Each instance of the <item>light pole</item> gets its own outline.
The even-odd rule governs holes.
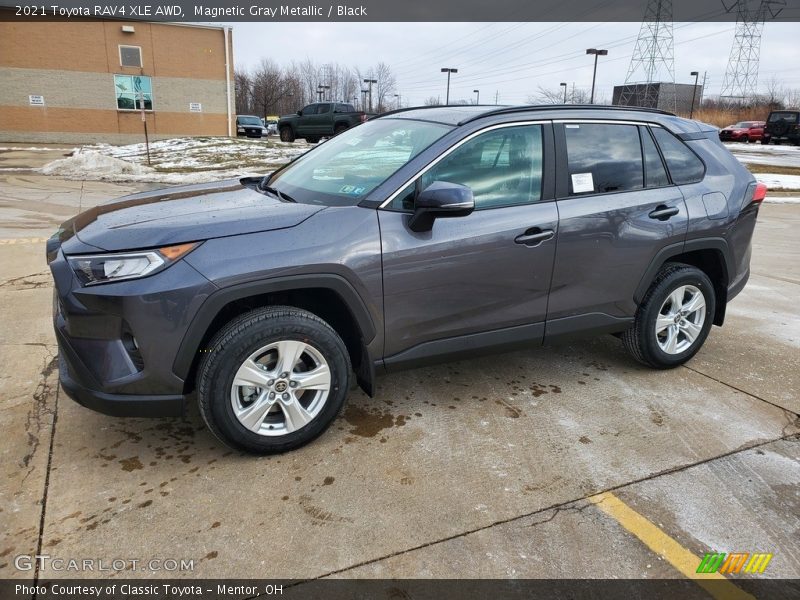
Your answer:
[[[369,103],[369,112],[372,112],[372,85],[378,82],[377,81],[376,79],[364,79],[363,81],[364,83],[368,83]]]
[[[689,74],[695,77],[695,79],[691,104],[690,113],[690,119],[694,118],[693,117],[693,111],[695,103],[695,99],[697,94],[697,88],[699,73],[699,71],[693,71]]]
[[[559,85],[564,88],[563,89],[563,103],[567,105],[567,83],[562,81]]]
[[[400,94],[394,94],[393,97],[396,98],[396,108],[399,109],[400,109],[400,101],[401,97]]]
[[[317,93],[319,97],[319,101],[323,101],[324,99],[325,94],[325,90],[330,90],[330,86],[329,85],[325,85],[319,84],[318,86]]]
[[[459,69],[455,68],[441,68],[441,72],[447,73],[447,84],[446,101],[446,105],[449,105],[449,97],[450,79],[451,73],[457,73]]]
[[[363,89],[361,90],[362,98],[362,110],[367,113],[367,97],[368,91],[367,89]]]
[[[591,48],[586,50],[586,55],[594,55],[594,66],[592,84],[590,101],[590,105],[594,103],[595,84],[596,78],[596,72],[597,68],[598,56],[602,55],[604,56],[608,54],[608,49],[599,49]]]
[[[481,103],[479,102],[480,96],[480,91],[476,89],[477,90],[473,90],[473,94],[474,92],[476,95],[476,105],[478,105]]]

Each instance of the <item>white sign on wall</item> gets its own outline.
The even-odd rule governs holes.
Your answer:
[[[44,106],[45,104],[44,97],[41,95],[29,95],[29,104],[33,106]]]
[[[193,103],[189,103],[189,108],[190,112],[202,112],[202,105],[201,103],[191,102]]]

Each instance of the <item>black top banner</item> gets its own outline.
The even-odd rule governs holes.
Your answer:
[[[299,0],[268,1],[260,0],[200,0],[193,2],[174,0],[168,2],[127,0],[117,1],[91,0],[62,0],[18,1],[0,0],[0,18],[4,20],[69,19],[128,19],[152,21],[221,23],[238,21],[275,22],[588,22],[641,22],[648,4],[647,0],[342,0],[331,1]],[[733,22],[737,20],[800,22],[800,0],[663,0],[661,7],[662,20],[680,22]]]

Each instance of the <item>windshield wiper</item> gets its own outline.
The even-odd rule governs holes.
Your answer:
[[[287,194],[278,190],[278,189],[271,186],[261,185],[260,188],[262,190],[270,193],[274,195],[282,201],[296,203],[296,200]]]

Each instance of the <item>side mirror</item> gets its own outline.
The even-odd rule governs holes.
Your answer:
[[[298,116],[302,116],[302,110],[298,110],[297,113]]]
[[[475,207],[472,190],[467,186],[441,181],[435,181],[419,194],[415,202],[415,210],[408,223],[409,228],[415,232],[428,231],[432,229],[435,218],[458,217],[466,216],[472,213]]]

